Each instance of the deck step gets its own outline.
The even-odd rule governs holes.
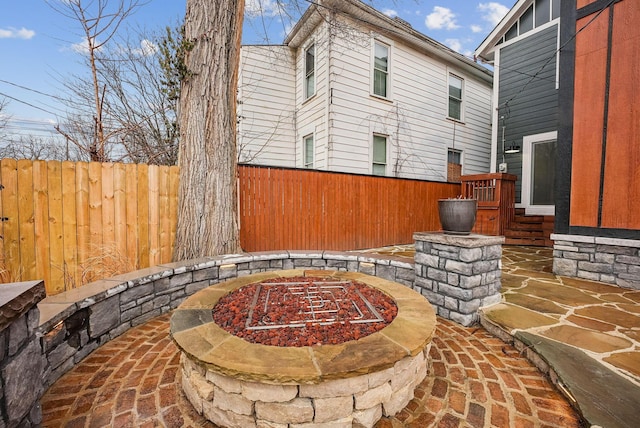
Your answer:
[[[544,232],[542,229],[524,230],[517,230],[512,229],[505,231],[505,236],[512,238],[521,238],[540,237],[544,237]]]
[[[540,215],[516,215],[515,218],[515,222],[518,223],[528,223],[543,224],[545,219],[544,220],[544,216]]]
[[[505,245],[510,245],[531,246],[546,247],[550,246],[548,240],[543,237],[519,238],[511,238],[505,236]]]

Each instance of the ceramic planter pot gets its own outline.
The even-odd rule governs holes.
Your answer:
[[[445,234],[458,235],[470,235],[476,220],[477,204],[477,200],[473,199],[439,199],[438,204],[440,223]]]

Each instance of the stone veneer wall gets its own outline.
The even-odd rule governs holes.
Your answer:
[[[36,304],[44,298],[46,293],[43,281],[21,282],[23,283],[4,284],[0,285],[0,427],[27,426],[37,426],[41,423],[42,415],[39,400],[44,391],[42,380],[44,363],[36,332],[39,320],[39,311]]]
[[[301,268],[352,271],[380,277],[412,287],[415,277],[413,264],[398,257],[324,251],[282,251],[219,256],[157,266],[94,282],[42,300],[45,295],[43,282],[35,282],[34,299],[23,302],[18,297],[5,294],[10,287],[18,284],[3,284],[0,294],[3,309],[0,313],[0,354],[2,358],[0,365],[0,426],[35,426],[40,423],[41,415],[39,400],[48,387],[96,348],[128,330],[175,308],[187,297],[197,291],[224,280],[266,271]]]
[[[353,427],[373,427],[382,416],[392,416],[404,408],[414,396],[414,390],[427,375],[429,344],[425,350],[414,356],[408,356],[396,362],[394,366],[381,371],[354,377],[326,381],[319,384],[303,384],[271,385],[266,383],[245,381],[219,374],[194,363],[182,354],[181,358],[183,390],[198,412],[220,426],[257,427]]]
[[[424,295],[436,309],[437,315],[456,322],[464,326],[470,326],[479,320],[479,308],[489,306],[500,302],[501,276],[500,267],[504,237],[478,235],[458,236],[435,232],[414,234],[416,253],[415,258],[415,267],[416,275],[414,289]]]
[[[640,289],[640,240],[632,240],[576,235],[551,234],[551,238],[554,242],[554,253],[553,272],[558,275],[571,277],[575,277],[607,283],[630,289]]]

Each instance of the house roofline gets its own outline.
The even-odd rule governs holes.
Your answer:
[[[462,68],[467,72],[492,85],[493,80],[493,73],[483,66],[449,48],[443,44],[417,31],[403,21],[391,18],[359,0],[318,0],[318,2],[311,5],[296,24],[285,39],[284,44],[296,49],[322,21],[323,17],[319,11],[320,8],[342,12],[352,19],[373,27],[378,31],[388,37],[400,40],[444,61]]]
[[[487,62],[493,61],[493,56],[494,48],[497,42],[512,26],[519,18],[526,9],[532,4],[534,0],[518,0],[517,2],[494,28],[478,47],[475,51],[475,56]]]

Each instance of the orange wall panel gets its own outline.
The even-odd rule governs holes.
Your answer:
[[[576,7],[577,5],[577,9],[581,9],[581,8],[589,5],[596,2],[598,0],[577,0]]]
[[[602,14],[576,37],[576,56],[575,79],[573,147],[572,156],[571,199],[570,225],[596,227],[598,214],[598,197],[599,197],[604,107],[606,77],[608,14]],[[578,29],[586,25],[591,20],[591,15],[577,22]]]
[[[627,0],[616,4],[614,11],[608,121],[602,218],[602,227],[632,229],[640,229],[640,8],[636,0]]]

